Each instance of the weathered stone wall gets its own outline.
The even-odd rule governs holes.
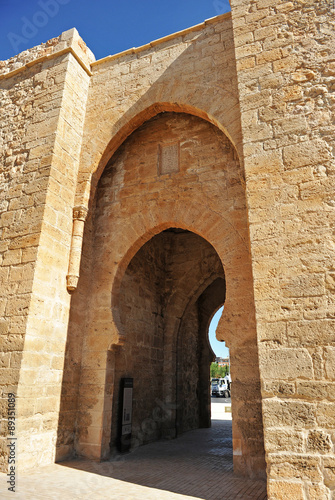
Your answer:
[[[334,6],[331,1],[309,1],[273,2],[269,0],[249,1],[231,0],[241,113],[244,157],[258,336],[260,352],[263,407],[270,499],[302,499],[331,498],[334,486],[334,380],[332,366],[334,362],[334,175],[334,58],[335,50],[334,27]]]
[[[196,304],[193,304],[184,316],[180,330],[180,346],[178,353],[180,385],[180,401],[182,402],[180,410],[181,414],[179,432],[180,433],[196,428],[200,427],[199,402],[199,360],[200,354],[198,309]],[[209,379],[207,374],[207,380]]]
[[[125,346],[119,348],[115,361],[111,439],[111,445],[115,446],[118,430],[119,406],[119,390],[121,377],[134,377],[132,434],[136,444],[144,444],[161,437],[161,424],[150,419],[157,406],[156,400],[162,400],[163,392],[164,331],[163,316],[163,303],[165,280],[165,255],[164,238],[159,241],[151,240],[142,247],[130,262],[121,284],[119,301],[121,326],[124,331],[126,338]]]
[[[60,388],[69,306],[69,296],[64,288],[72,226],[72,211],[79,161],[79,156],[89,77],[72,53],[76,50],[84,60],[86,56],[78,43],[79,37],[73,29],[45,46],[28,51],[2,65],[0,79],[2,100],[1,113],[1,203],[0,255],[1,263],[1,332],[3,404],[6,405],[6,394],[10,389],[18,395],[17,412],[19,416],[20,458],[22,465],[28,467],[41,462],[54,460],[54,444],[57,428]],[[2,450],[3,466],[6,461],[6,441]],[[2,421],[1,434],[6,435],[7,422]]]
[[[76,205],[87,205],[94,197],[94,190],[104,168],[109,159],[126,137],[144,122],[160,112],[167,111],[186,112],[203,118],[213,123],[227,135],[239,153],[241,149],[241,133],[231,19],[229,14],[207,21],[203,24],[146,45],[137,49],[133,49],[114,56],[109,56],[92,64],[92,76],[87,107],[80,168],[76,198]]]
[[[217,277],[203,292],[197,301],[199,328],[199,337],[200,353],[199,360],[200,376],[198,389],[199,393],[200,417],[200,427],[209,427],[211,424],[209,417],[211,417],[211,388],[208,383],[210,375],[208,372],[208,366],[214,359],[214,355],[209,342],[209,327],[214,314],[226,302],[226,283],[224,277]],[[234,405],[238,401],[237,392],[234,391],[236,396],[234,400]],[[262,443],[262,433],[260,433],[261,438],[260,440]],[[225,336],[223,331],[222,341]],[[260,395],[260,391],[258,391],[258,398]],[[256,403],[254,399],[253,404]],[[264,456],[264,449],[262,453]]]

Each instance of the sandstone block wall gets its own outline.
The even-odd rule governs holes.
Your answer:
[[[130,262],[147,241],[167,228],[177,227],[200,235],[215,248],[225,272],[225,311],[218,335],[230,345],[234,383],[233,424],[235,470],[251,474],[263,468],[263,425],[270,499],[330,499],[334,493],[334,268],[334,12],[332,0],[298,0],[275,2],[271,0],[231,0],[232,12],[143,47],[97,61],[74,29],[0,64],[1,119],[0,216],[0,324],[2,400],[1,413],[4,417],[7,391],[17,392],[21,462],[27,467],[54,461],[57,440],[59,458],[76,452],[99,459],[108,455],[112,424],[115,367],[128,339],[122,325],[119,291]],[[186,336],[191,324],[204,331],[210,308],[215,308],[213,296],[205,287],[201,296],[190,302],[184,329]],[[70,259],[75,272],[80,260],[81,236],[87,211],[78,288],[71,296],[65,288]],[[167,309],[167,335],[164,352],[173,352],[176,325],[172,311]],[[162,376],[166,394],[172,394],[171,363],[165,356]],[[6,469],[5,420],[1,423],[1,465]],[[185,313],[187,296],[175,294],[172,298]],[[203,378],[208,361],[205,354],[198,362]],[[172,113],[166,120],[147,121],[164,112]],[[159,126],[171,120],[163,141]],[[185,410],[184,421],[195,421],[189,410]],[[78,216],[73,237],[73,208]],[[213,262],[205,259],[204,268],[211,269]],[[256,390],[250,403],[250,383]],[[133,137],[137,151],[130,154]],[[194,131],[188,138],[183,135],[186,129]],[[105,180],[107,197],[102,196]]]
[[[93,198],[96,185],[107,162],[126,137],[144,122],[160,112],[167,111],[185,112],[207,119],[225,133],[240,153],[241,149],[241,132],[238,102],[238,94],[231,19],[229,15],[224,15],[219,18],[210,20],[201,25],[153,42],[142,47],[96,61],[91,67],[92,75],[86,112],[86,117],[81,156],[81,167],[78,179],[76,205],[87,205]]]
[[[231,0],[240,103],[249,223],[262,386],[262,399],[270,499],[287,498],[332,498],[334,486],[330,470],[334,467],[333,404],[333,380],[330,359],[334,344],[334,289],[333,285],[334,251],[334,83],[334,7],[330,1],[313,2],[309,1],[273,2],[267,0],[249,1]]]
[[[113,402],[111,432],[111,445],[114,449],[118,437],[119,399],[120,378],[129,376],[134,378],[132,434],[137,446],[152,441],[162,436],[160,421],[150,420],[157,405],[156,401],[162,399],[163,391],[164,336],[163,313],[163,300],[165,260],[165,248],[163,240],[155,245],[153,241],[147,243],[132,259],[123,278],[120,293],[120,319],[127,338],[125,346],[119,348],[115,361],[115,371],[113,389]]]
[[[40,462],[53,460],[57,426],[61,379],[70,299],[64,287],[72,227],[72,212],[79,161],[79,155],[89,76],[77,59],[87,59],[80,45],[84,47],[76,31],[72,30],[42,46],[23,53],[2,66],[0,75],[1,105],[1,212],[0,220],[1,230],[1,334],[3,406],[8,391],[15,391],[18,405],[21,461],[28,467]],[[4,438],[1,458],[6,463],[6,441]],[[7,422],[3,419],[1,427],[3,438],[6,432]],[[6,414],[4,405],[2,415]]]

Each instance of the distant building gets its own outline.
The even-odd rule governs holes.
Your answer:
[[[220,367],[226,366],[229,366],[229,358],[216,357],[215,362],[219,364],[217,365]]]

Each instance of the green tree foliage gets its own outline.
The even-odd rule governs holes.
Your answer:
[[[218,369],[218,364],[213,362],[212,361],[210,368],[210,377],[212,378],[216,378],[219,376],[217,375]]]
[[[220,367],[219,368],[218,363],[212,362],[210,368],[210,377],[213,378],[222,378],[227,374],[229,374],[229,368],[228,366]]]

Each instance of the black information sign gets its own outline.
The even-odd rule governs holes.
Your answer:
[[[119,451],[124,452],[129,451],[131,444],[132,413],[133,382],[133,378],[122,378],[120,384],[120,395],[119,406],[120,410],[119,423],[119,434],[118,445]]]

